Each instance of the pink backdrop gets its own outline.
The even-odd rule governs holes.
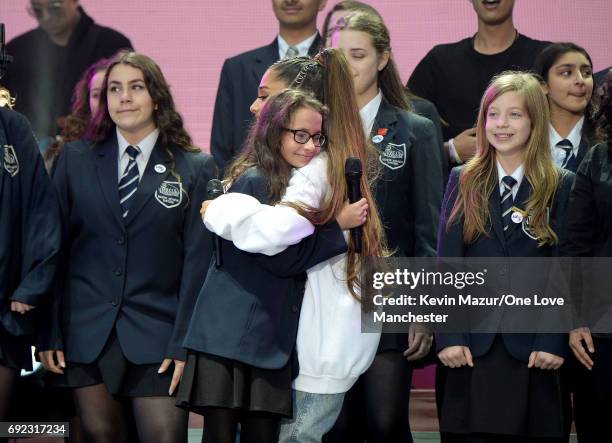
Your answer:
[[[277,32],[277,24],[271,9],[270,0],[81,0],[81,4],[98,23],[115,28],[129,37],[136,49],[152,57],[159,63],[172,86],[175,99],[196,142],[208,152],[212,115],[219,74],[224,59],[243,51],[270,43]],[[371,0],[370,4],[376,7],[385,19],[391,31],[394,52],[404,82],[408,78],[413,68],[432,46],[438,43],[456,41],[476,31],[476,20],[470,2],[466,0]],[[612,0],[516,0],[515,23],[520,32],[535,38],[556,41],[573,41],[585,47],[593,58],[596,71],[612,65],[610,46],[612,39]],[[0,0],[0,20],[6,24],[7,40],[36,26],[36,22],[25,12],[30,0]],[[433,387],[433,369],[415,372],[414,386],[419,387]],[[319,15],[320,25],[325,13]],[[330,0],[328,7],[336,3]]]
[[[271,9],[271,0],[103,0],[81,0],[81,4],[98,23],[115,28],[129,37],[136,49],[152,57],[159,63],[172,86],[177,103],[196,142],[208,151],[212,115],[219,74],[224,58],[271,42],[277,32],[277,24]],[[412,69],[435,43],[454,41],[474,33],[477,24],[469,0],[370,0],[371,4],[377,8],[385,19],[391,31],[394,51],[403,79],[407,80]],[[557,41],[573,41],[587,48],[593,58],[596,71],[612,64],[612,54],[609,47],[612,40],[612,2],[608,0],[516,0],[515,22],[520,32],[535,38]],[[35,26],[36,22],[26,12],[27,0],[0,0],[0,20],[6,24],[7,40]],[[320,24],[325,14],[320,14]],[[329,7],[336,2],[329,0]]]

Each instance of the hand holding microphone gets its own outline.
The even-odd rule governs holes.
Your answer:
[[[223,185],[221,181],[217,179],[213,179],[208,182],[207,187],[207,194],[208,200],[202,204],[201,214],[204,215],[204,213],[210,201],[215,199],[224,193]],[[215,265],[218,269],[222,265],[221,242],[219,236],[213,233],[212,235],[213,247],[213,253],[215,260]],[[205,203],[209,202],[208,204]]]
[[[347,188],[349,201],[351,204],[357,202],[362,199],[360,184],[362,173],[362,168],[361,159],[354,157],[348,157],[345,162],[345,175],[347,183]],[[351,239],[352,237],[355,252],[361,253],[362,247],[362,230],[361,225],[357,227],[351,228]]]

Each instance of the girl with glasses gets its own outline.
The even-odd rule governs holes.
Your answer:
[[[293,203],[319,209],[320,222],[325,223],[335,219],[345,204],[347,197],[347,187],[344,169],[346,159],[352,156],[361,159],[364,171],[360,182],[362,195],[366,198],[369,209],[363,232],[362,253],[358,254],[350,239],[348,251],[309,269],[302,307],[296,309],[299,319],[296,336],[290,338],[295,341],[299,371],[293,374],[293,415],[281,423],[280,441],[318,441],[332,427],[341,408],[344,394],[372,362],[380,337],[379,333],[361,333],[361,302],[359,287],[360,257],[378,257],[385,253],[385,241],[381,222],[372,197],[372,187],[378,172],[376,149],[367,142],[362,127],[355,98],[351,71],[342,52],[335,49],[327,49],[314,58],[297,57],[280,61],[268,68],[260,83],[258,97],[251,106],[252,113],[259,115],[268,100],[286,86],[312,92],[330,109],[324,121],[325,151],[292,175],[280,203],[274,206],[264,205],[254,199],[234,193],[224,195],[211,202],[204,216],[206,226],[244,251],[275,255],[313,233],[313,224],[292,208]]]
[[[312,236],[272,257],[244,252],[228,241],[221,241],[222,265],[212,264],[198,299],[184,345],[190,350],[178,397],[178,404],[204,415],[206,424],[204,441],[234,443],[236,436],[237,423],[241,424],[241,442],[277,442],[280,418],[292,416],[291,383],[293,376],[290,358],[294,345],[306,270],[347,250],[342,230],[361,225],[365,220],[367,205],[363,199],[339,214],[338,221],[319,227]],[[321,129],[327,109],[308,93],[286,89],[264,103],[258,118],[247,139],[246,150],[231,166],[226,177],[230,196],[236,195],[245,201],[245,206],[237,207],[234,212],[249,210],[251,199],[264,204],[279,203],[287,188],[291,176],[316,158],[325,140]],[[317,224],[321,216],[319,209],[287,202],[303,218]],[[274,222],[283,226],[283,218]]]

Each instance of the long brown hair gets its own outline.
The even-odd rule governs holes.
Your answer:
[[[267,180],[271,205],[280,202],[288,185],[292,168],[283,158],[281,154],[284,129],[288,127],[295,112],[303,108],[309,108],[325,117],[327,110],[311,93],[297,90],[285,89],[267,100],[262,108],[258,118],[250,130],[245,145],[245,149],[229,168],[225,178],[229,182],[233,182],[242,174],[251,167],[258,167]],[[311,219],[309,213],[307,218]]]
[[[495,99],[508,92],[517,92],[523,97],[531,122],[531,132],[524,151],[525,178],[533,188],[527,203],[526,210],[531,218],[530,227],[535,236],[539,239],[539,246],[557,244],[559,239],[548,223],[548,209],[551,205],[559,183],[560,171],[554,164],[549,144],[549,111],[547,99],[543,91],[540,78],[533,74],[517,72],[505,72],[494,78],[489,85],[483,96],[478,116],[477,131],[477,153],[463,168],[459,180],[458,195],[447,224],[447,228],[458,221],[463,217],[463,237],[466,244],[473,243],[480,235],[488,235],[487,227],[490,223],[489,196],[498,188],[498,179],[495,148],[488,142],[486,135],[486,121],[488,108]]]
[[[88,127],[86,133],[87,137],[95,142],[100,142],[110,137],[115,126],[108,111],[106,93],[108,86],[108,78],[114,67],[119,64],[127,65],[140,70],[143,74],[145,84],[153,102],[156,106],[153,116],[155,124],[160,133],[158,137],[173,158],[171,151],[175,146],[186,151],[200,152],[199,148],[195,147],[190,136],[184,127],[181,115],[177,112],[169,86],[159,66],[149,57],[140,53],[128,51],[120,51],[111,61],[107,69],[102,88],[98,110]]]
[[[390,35],[387,27],[379,16],[369,12],[361,11],[349,13],[345,18],[338,21],[335,25],[334,31],[348,30],[364,32],[369,35],[378,56],[380,57],[386,52],[390,55],[387,64],[378,74],[378,85],[386,100],[392,105],[408,111],[412,111],[412,106],[406,89],[402,83],[397,67],[395,63],[391,45]]]
[[[75,86],[73,93],[72,101],[71,114],[58,119],[58,124],[61,129],[61,133],[49,146],[45,151],[43,155],[47,169],[50,170],[55,160],[62,151],[65,144],[82,138],[92,117],[89,101],[91,81],[95,75],[106,70],[110,62],[110,59],[102,58],[87,68]],[[102,94],[103,90],[99,93]]]
[[[361,194],[368,200],[369,210],[366,222],[363,226],[362,253],[357,255],[351,240],[348,247],[346,276],[348,288],[353,296],[358,300],[357,290],[360,286],[359,276],[361,264],[361,257],[379,257],[387,254],[386,243],[383,227],[372,191],[379,172],[376,148],[369,143],[364,133],[354,91],[352,71],[342,51],[335,49],[325,49],[312,59],[301,57],[279,61],[270,68],[279,80],[284,82],[289,87],[312,91],[330,110],[324,122],[324,131],[327,137],[326,150],[328,156],[327,175],[331,192],[321,210],[321,221],[325,223],[334,220],[347,200],[347,187],[344,172],[345,161],[349,157],[358,157],[365,169],[361,181]]]

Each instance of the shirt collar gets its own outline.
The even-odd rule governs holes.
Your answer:
[[[517,190],[521,183],[524,176],[524,164],[521,164],[510,176],[516,180],[516,184],[513,190],[513,194]],[[498,185],[503,192],[503,188],[502,179],[503,177],[508,175],[498,160],[496,160],[498,177]]]
[[[150,133],[138,143],[135,145],[140,149],[141,153],[139,157],[144,160],[148,161],[152,151],[157,141],[159,134],[159,129],[156,129]],[[127,147],[131,145],[124,137],[121,133],[117,127],[116,132],[117,135],[119,159],[123,157],[127,148]]]
[[[566,138],[568,140],[572,143],[572,152],[576,155],[578,151],[582,136],[582,131],[584,123],[585,117],[583,116],[575,125],[570,132]],[[564,139],[559,134],[551,124],[550,129],[549,135],[550,143],[551,148],[554,149],[557,144]]]
[[[378,94],[368,103],[360,109],[360,115],[365,133],[368,138],[372,130],[375,119],[381,105],[383,96],[379,88]]]
[[[315,32],[312,36],[293,46],[297,49],[300,56],[307,56],[310,48],[317,36],[318,32]],[[279,51],[279,58],[280,60],[284,59],[287,51],[289,47],[288,43],[284,40],[285,39],[278,34],[277,39]]]

